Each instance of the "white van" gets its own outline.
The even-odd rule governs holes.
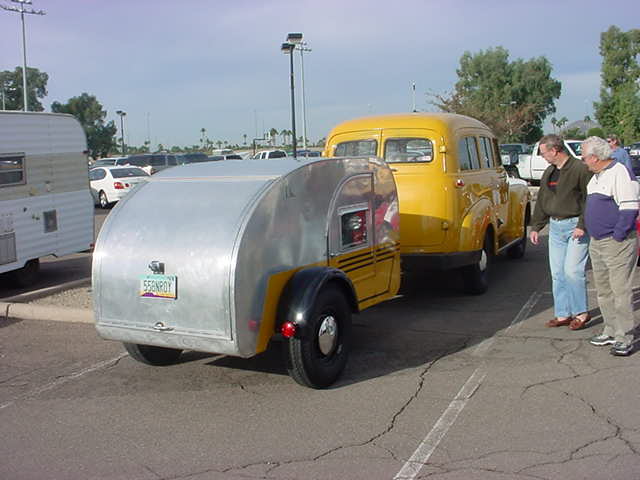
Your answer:
[[[539,184],[542,175],[549,164],[540,154],[539,149],[539,141],[534,146],[530,155],[519,155],[517,166],[519,177],[532,183]],[[581,159],[581,148],[582,140],[570,140],[564,140],[565,148],[569,154],[576,158]]]
[[[94,208],[89,185],[86,137],[82,128],[73,115],[11,111],[0,111],[0,273],[11,272],[13,286],[27,286],[36,280],[39,270],[39,258],[50,255],[59,256],[91,249],[94,239]]]

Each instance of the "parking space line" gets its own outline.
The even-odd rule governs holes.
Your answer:
[[[0,410],[8,407],[14,404],[18,401],[33,397],[38,395],[86,374],[100,369],[115,363],[129,354],[125,352],[115,357],[98,363],[78,371],[57,379],[54,381],[32,390],[22,395],[15,399],[0,405]]]
[[[395,476],[393,480],[413,480],[427,463],[430,457],[467,404],[470,399],[482,383],[488,372],[486,365],[481,365],[474,371],[461,388],[430,431],[422,441],[409,459]],[[513,327],[517,328],[529,315],[531,311],[542,295],[541,293],[534,291],[507,328],[507,332]],[[484,356],[490,349],[495,341],[495,335],[480,343],[471,354],[478,357]]]

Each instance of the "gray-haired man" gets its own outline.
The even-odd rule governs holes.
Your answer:
[[[597,137],[590,137],[582,143],[582,158],[587,166],[594,174],[587,186],[587,197],[585,209],[585,226],[591,238],[589,249],[598,301],[604,321],[604,328],[602,333],[591,338],[590,343],[597,346],[612,345],[610,354],[624,356],[629,355],[633,349],[633,332],[635,325],[632,296],[632,282],[638,256],[638,244],[635,224],[638,214],[640,188],[636,179],[626,167],[612,158],[611,148],[604,139]]]

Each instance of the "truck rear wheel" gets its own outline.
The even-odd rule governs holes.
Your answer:
[[[288,339],[288,348],[287,369],[292,378],[301,385],[318,389],[327,387],[334,383],[345,367],[351,343],[351,312],[347,301],[343,293],[336,286],[329,286],[322,290],[315,301],[308,321],[306,330],[300,338],[295,337]]]
[[[491,238],[489,234],[485,234],[483,247],[481,251],[481,256],[479,261],[474,264],[462,268],[462,273],[465,292],[472,294],[483,294],[488,290],[489,282],[489,273],[493,255]]]
[[[182,350],[163,347],[127,343],[123,343],[126,350],[133,359],[145,364],[155,366],[166,366],[176,363],[182,352]]]

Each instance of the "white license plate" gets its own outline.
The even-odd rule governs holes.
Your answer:
[[[166,298],[175,299],[177,296],[177,277],[174,275],[153,274],[149,275],[144,275],[140,277],[140,296],[148,298]]]

